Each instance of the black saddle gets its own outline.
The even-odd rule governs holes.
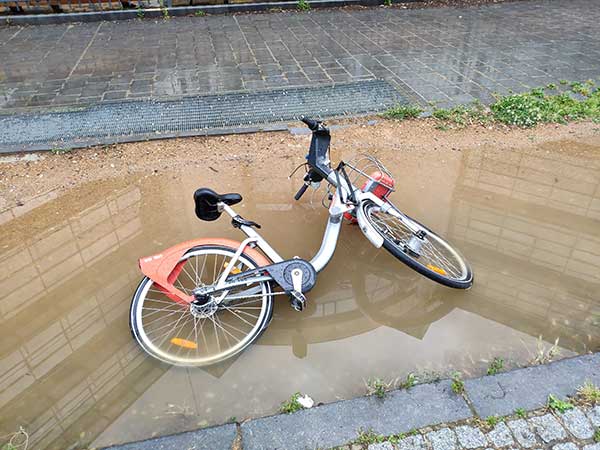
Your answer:
[[[224,203],[229,206],[234,205],[242,201],[242,195],[235,193],[219,194],[208,188],[200,188],[194,192],[195,212],[199,219],[207,221],[213,221],[220,217],[221,213],[218,209],[217,204],[220,202]]]

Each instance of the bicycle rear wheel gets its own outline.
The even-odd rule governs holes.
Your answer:
[[[208,298],[203,305],[183,305],[169,298],[160,287],[147,277],[141,282],[133,298],[130,311],[130,326],[135,339],[148,354],[169,364],[185,366],[203,366],[217,363],[233,356],[245,349],[256,339],[268,324],[272,311],[271,285],[267,282],[253,283],[231,289],[219,304]],[[190,250],[181,258],[182,268],[173,284],[188,295],[194,288],[214,285],[234,255],[237,249],[216,245],[204,245]],[[242,253],[231,273],[237,273],[256,268],[257,264],[247,255]]]
[[[425,235],[421,238],[417,237],[404,221],[389,212],[384,212],[374,202],[368,201],[363,203],[362,207],[367,219],[384,239],[383,245],[391,254],[416,271],[434,281],[453,288],[466,289],[472,286],[473,280],[473,274],[470,266],[464,257],[446,241],[428,228],[411,218],[410,219]]]

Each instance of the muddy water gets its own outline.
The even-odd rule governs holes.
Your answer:
[[[208,224],[195,218],[190,193],[203,184],[220,191],[239,191],[246,197],[237,212],[262,224],[262,233],[283,255],[309,257],[318,249],[327,213],[320,205],[322,189],[296,203],[291,199],[300,182],[286,177],[298,160],[293,158],[268,165],[231,164],[233,173],[209,169],[107,180],[86,185],[62,195],[50,191],[22,206],[0,212],[0,436],[24,427],[30,435],[31,448],[54,449],[98,447],[227,421],[272,413],[292,393],[302,390],[321,403],[364,394],[364,380],[375,376],[392,380],[412,372],[431,375],[458,369],[472,375],[482,374],[490,358],[501,356],[511,365],[524,364],[537,354],[537,336],[542,336],[546,346],[558,339],[563,356],[599,349],[600,334],[600,145],[558,141],[535,149],[503,151],[488,148],[421,154],[401,151],[378,155],[396,175],[398,187],[392,198],[406,211],[453,241],[473,263],[476,285],[468,292],[450,290],[430,282],[372,246],[350,224],[343,229],[336,254],[310,294],[308,310],[297,314],[279,297],[272,324],[256,345],[226,364],[206,370],[172,368],[144,356],[130,337],[127,317],[130,299],[140,277],[135,260],[183,240],[198,236],[239,237],[225,219]]]

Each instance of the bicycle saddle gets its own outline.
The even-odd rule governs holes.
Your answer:
[[[208,188],[199,188],[194,192],[195,212],[199,219],[207,221],[214,221],[222,214],[218,209],[217,204],[220,202],[224,203],[229,206],[234,205],[242,201],[242,196],[237,193],[219,194]]]

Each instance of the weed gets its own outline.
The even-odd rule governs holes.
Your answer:
[[[395,119],[399,120],[410,119],[418,117],[423,111],[419,106],[413,105],[398,105],[389,109],[383,113],[383,117],[390,119]]]
[[[503,369],[504,365],[504,360],[501,358],[495,357],[490,364],[487,370],[487,375],[495,375]]]
[[[548,397],[548,407],[553,410],[558,412],[563,413],[573,408],[573,406],[570,402],[556,398],[554,395],[550,394]]]
[[[378,434],[371,429],[366,430],[360,429],[358,431],[358,435],[354,442],[356,444],[367,445],[384,442],[385,440],[385,436]]]
[[[391,6],[392,6],[392,0],[384,0],[384,5],[388,7]]]
[[[487,124],[491,119],[484,106],[484,105],[477,101],[468,106],[460,105],[450,109],[446,109],[442,108],[433,110],[432,115],[436,119],[462,127],[468,124]]]
[[[297,10],[298,9],[302,11],[308,11],[312,8],[311,7],[307,0],[298,0],[297,6]]]
[[[60,148],[56,147],[58,148],[53,148],[50,150],[52,154],[56,155],[60,155],[69,153],[73,150],[70,148]]]
[[[593,438],[594,442],[599,443],[600,443],[600,429],[596,429],[594,433]]]
[[[526,416],[526,412],[524,408],[516,408],[514,412],[517,417],[520,418],[525,418]]]
[[[449,129],[451,128],[446,125],[442,124],[438,124],[434,127],[437,129],[442,131],[446,131],[451,130]]]
[[[562,85],[566,85],[570,83],[566,80],[562,79],[558,82]]]
[[[298,411],[304,408],[301,405],[298,400],[301,395],[299,392],[294,393],[289,400],[282,402],[280,409],[280,413],[290,414]]]
[[[538,365],[547,363],[551,362],[554,358],[560,354],[560,349],[558,348],[559,338],[556,338],[555,342],[550,348],[546,349],[541,335],[537,338],[536,347],[536,353],[532,357],[529,362],[530,365]]]
[[[234,416],[233,416],[228,419],[227,423],[235,423],[237,422],[237,418]]]
[[[367,388],[367,395],[374,395],[380,398],[384,398],[387,390],[390,388],[391,383],[385,383],[382,379],[378,378],[370,379],[366,381]]]
[[[197,17],[202,17],[206,16],[206,12],[202,10],[199,10],[194,13],[194,15]]]
[[[10,443],[6,443],[8,444],[4,444],[0,449],[1,450],[17,450],[18,448],[18,447]]]
[[[451,388],[454,393],[457,394],[461,394],[463,393],[465,388],[464,383],[459,372],[455,372],[452,376]]]
[[[589,381],[586,381],[582,386],[578,388],[577,393],[580,398],[587,404],[595,404],[600,402],[600,389],[596,385]]]
[[[408,389],[414,386],[418,383],[418,379],[414,373],[409,373],[404,381],[399,384],[400,389]]]
[[[488,426],[493,428],[494,427],[499,423],[503,421],[503,418],[498,416],[488,416],[485,421]]]
[[[163,14],[163,19],[168,20],[170,17],[168,9],[166,7],[162,7],[164,8],[161,8],[162,16]]]
[[[401,440],[406,438],[407,436],[407,434],[403,433],[397,433],[399,434],[394,434],[389,436],[387,439],[390,443],[394,444],[398,444]]]
[[[139,19],[143,19],[145,15],[145,10],[140,6],[137,7],[137,13],[136,11],[137,16]]]
[[[546,87],[547,90],[555,90],[557,89],[557,85],[553,83],[549,83]]]

